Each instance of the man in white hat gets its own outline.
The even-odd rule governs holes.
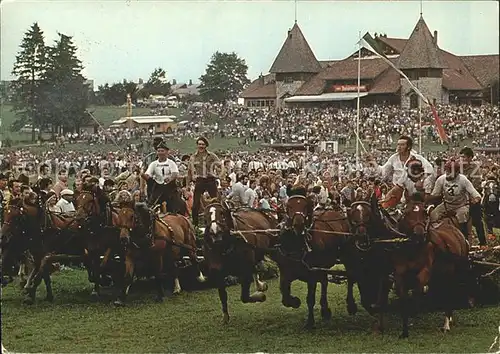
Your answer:
[[[73,213],[75,212],[75,208],[73,204],[73,201],[74,193],[72,190],[68,189],[63,189],[60,194],[61,198],[56,204],[56,208],[62,213]]]

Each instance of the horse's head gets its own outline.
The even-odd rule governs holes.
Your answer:
[[[400,223],[401,229],[410,237],[415,240],[419,241],[423,241],[426,237],[427,221],[427,217],[424,202],[422,198],[419,194],[415,194],[408,202],[402,216]]]
[[[356,236],[366,237],[371,223],[373,218],[373,212],[370,203],[361,200],[359,201],[353,202],[347,212],[347,216],[351,227],[352,233]]]
[[[289,198],[286,204],[285,212],[286,224],[287,227],[292,229],[297,234],[301,234],[305,232],[306,225],[313,212],[313,201],[309,198],[300,195],[296,195]]]
[[[4,210],[4,222],[0,231],[0,241],[2,252],[2,266],[3,270],[11,270],[17,259],[29,246],[30,239],[37,230],[38,226],[38,210],[36,206],[26,205],[21,198],[14,198]]]
[[[80,192],[77,197],[75,203],[77,205],[75,219],[81,221],[88,219],[92,217],[96,217],[101,214],[100,199],[102,192],[99,187],[94,187],[89,189],[85,189]]]
[[[205,235],[211,243],[221,243],[228,234],[231,228],[231,224],[228,220],[228,216],[230,219],[229,211],[228,207],[222,203],[216,202],[210,202],[205,208],[204,213]]]
[[[136,225],[136,216],[133,204],[131,203],[122,203],[119,208],[114,226],[118,228],[120,231],[119,237],[122,244],[126,246],[130,245],[131,233],[135,229]]]

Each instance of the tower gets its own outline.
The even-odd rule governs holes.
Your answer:
[[[284,98],[294,95],[299,88],[314,75],[321,71],[321,66],[315,56],[297,23],[295,23],[293,27],[288,31],[286,40],[281,48],[270,69],[270,73],[275,75],[276,89],[276,107],[280,108],[284,106]]]
[[[421,16],[398,59],[397,65],[420,91],[432,102],[439,103],[445,103],[442,85],[444,67],[437,41],[437,31],[432,35],[422,16]],[[401,108],[417,108],[419,105],[419,97],[412,90],[404,78],[401,78]]]

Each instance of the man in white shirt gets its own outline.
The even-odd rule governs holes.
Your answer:
[[[231,191],[228,195],[227,198],[231,200],[234,203],[235,207],[238,207],[245,204],[246,199],[245,192],[247,188],[246,185],[247,176],[245,175],[239,175],[241,176],[237,176],[237,182],[232,185],[232,187]]]
[[[445,217],[448,212],[455,212],[461,231],[467,240],[468,234],[469,204],[475,204],[481,202],[481,196],[470,181],[464,175],[460,174],[460,164],[453,160],[449,160],[445,166],[445,174],[438,177],[431,195],[431,199],[437,199],[442,198],[442,203],[432,210],[430,217],[432,221],[436,222]]]
[[[148,189],[151,193],[148,196],[148,204],[151,206],[162,205],[165,201],[166,205],[166,212],[177,213],[185,215],[187,211],[185,202],[181,198],[177,188],[176,179],[179,173],[177,165],[174,161],[168,158],[169,150],[166,144],[162,141],[156,146],[157,160],[150,163],[145,173],[143,173],[141,177],[148,183]]]
[[[244,194],[245,198],[245,206],[247,206],[251,208],[256,208],[257,206],[258,198],[257,194],[255,190],[256,186],[256,180],[252,180],[248,183],[250,184],[249,188],[247,188]]]
[[[403,177],[406,172],[405,166],[412,157],[421,161],[423,166],[425,175],[427,176],[432,174],[434,170],[432,164],[426,159],[412,150],[413,144],[413,140],[407,136],[402,136],[398,139],[397,146],[397,152],[391,156],[383,166],[376,166],[376,163],[372,158],[370,162],[377,167],[377,172],[385,179],[390,179],[394,185]]]
[[[59,200],[55,205],[57,210],[62,213],[74,213],[75,211],[75,206],[74,208],[73,201],[74,193],[72,190],[68,189],[63,189],[60,194],[61,198]]]

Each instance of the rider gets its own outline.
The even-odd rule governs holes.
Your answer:
[[[409,136],[401,135],[397,142],[397,152],[391,156],[383,166],[378,166],[373,157],[369,157],[368,161],[376,167],[379,174],[384,178],[391,178],[393,184],[396,184],[405,172],[405,166],[412,157],[421,160],[425,175],[429,175],[433,173],[433,167],[427,159],[413,151],[412,152],[413,141]]]
[[[464,147],[460,152],[460,159],[462,166],[462,174],[466,176],[473,185],[476,190],[480,193],[482,192],[481,184],[482,182],[482,178],[481,174],[480,167],[476,162],[472,161],[474,155],[473,150],[469,147]],[[481,246],[486,246],[486,240],[484,227],[483,220],[483,212],[481,203],[480,203],[470,205],[470,214],[473,226],[475,227],[478,238]]]
[[[150,163],[145,173],[140,176],[148,183],[148,188],[151,192],[148,196],[148,202],[149,206],[160,205],[165,202],[166,204],[166,212],[186,214],[185,203],[183,203],[177,190],[176,180],[178,172],[178,168],[175,162],[168,158],[169,149],[163,140],[156,145],[157,160]]]
[[[191,155],[187,172],[187,186],[193,180],[195,183],[192,211],[193,224],[197,227],[199,214],[200,200],[204,192],[208,192],[211,198],[216,198],[218,195],[218,188],[216,179],[218,170],[220,167],[220,160],[215,154],[207,150],[209,143],[205,137],[200,137],[196,140],[197,146],[197,152]]]
[[[425,172],[422,161],[414,157],[412,157],[405,165],[407,172],[396,182],[394,186],[387,194],[383,201],[381,201],[381,205],[383,208],[394,207],[399,203],[404,195],[406,200],[415,194],[420,193],[427,195],[433,191],[429,177],[425,177]]]
[[[469,216],[469,199],[471,204],[475,204],[481,202],[481,196],[468,179],[464,175],[460,174],[460,163],[450,158],[445,165],[445,174],[441,176],[437,179],[429,200],[436,199],[442,197],[443,201],[430,213],[430,220],[436,222],[446,216],[448,212],[455,212],[460,229],[466,240],[468,236],[468,231],[467,224]]]

